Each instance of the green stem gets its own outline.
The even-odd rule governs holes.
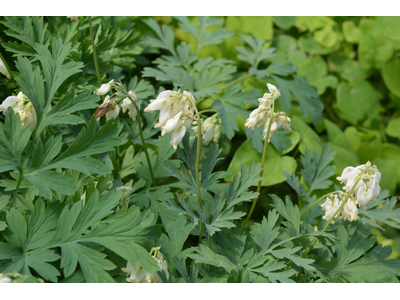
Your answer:
[[[359,174],[357,179],[353,185],[350,191],[346,194],[346,198],[345,199],[341,204],[332,217],[330,218],[325,226],[321,232],[322,234],[327,229],[329,225],[333,220],[340,212],[344,206],[347,202],[349,198],[352,194],[359,181],[361,180],[363,174],[365,174],[370,167],[367,167]],[[302,256],[303,258],[310,252],[311,248],[308,248]],[[318,240],[318,238],[317,237],[312,244],[314,247]]]
[[[252,74],[247,74],[245,75],[240,77],[228,83],[221,88],[223,90],[233,84],[237,82],[252,76]]]
[[[93,52],[94,61],[97,75],[98,83],[99,81],[99,86],[103,85],[102,84],[101,78],[98,61],[95,44],[94,39],[93,27],[92,26],[91,16],[88,17],[90,33],[91,37],[91,40]]]
[[[6,61],[0,51],[0,57],[5,66],[7,70],[10,75],[10,80],[13,80],[14,78],[13,74],[12,74],[11,70],[8,65]]]
[[[203,110],[199,112],[199,114],[210,113],[208,112],[220,113],[218,111],[210,109],[206,109],[208,110]]]
[[[12,202],[10,207],[11,209],[14,205],[16,198],[18,194],[19,189],[22,181],[23,175],[23,170],[20,170],[19,175],[19,176],[16,187],[15,191],[13,195]]]
[[[338,193],[340,191],[333,191],[335,192],[331,192],[324,195],[313,203],[301,216],[301,220],[316,204],[317,204],[321,201],[327,197],[332,194]]]
[[[152,180],[153,186],[156,186],[156,183],[152,167],[150,159],[148,152],[147,146],[144,139],[141,123],[140,111],[138,110],[137,118],[138,120],[138,126],[141,139],[144,150],[149,168],[150,173]]]
[[[202,127],[201,121],[201,117],[196,105],[196,103],[190,98],[192,97],[188,97],[188,98],[191,102],[196,113],[198,123],[197,138],[197,143],[196,164],[196,176],[197,188],[198,200],[200,207],[201,209],[202,207],[202,201],[200,185],[199,170],[200,153],[201,141],[201,125]],[[203,243],[202,242],[203,226],[203,224],[200,220],[199,239],[199,244]]]
[[[258,195],[254,200],[249,213],[246,218],[240,230],[240,234],[242,233],[255,208],[257,202],[259,197],[259,193],[261,189],[261,186],[263,178],[264,169],[266,157],[266,153],[267,149],[271,126],[272,124],[272,120],[274,113],[274,103],[273,101],[272,108],[267,131],[264,143],[264,146],[262,156],[261,169],[262,167],[260,174],[261,179],[258,183],[257,190]]]
[[[131,95],[124,90],[124,89],[116,87],[118,90],[122,92],[125,96],[129,98],[134,105],[137,111],[137,120],[139,131],[139,133],[144,150],[149,169],[152,180],[153,187],[157,185],[156,182],[153,170],[148,152],[147,145],[146,145],[143,133],[141,122],[140,108],[136,103],[135,99],[133,99]]]
[[[30,143],[26,158],[25,159],[23,164],[20,170],[19,176],[16,187],[13,197],[11,205],[12,208],[13,206],[15,201],[18,194],[21,183],[23,179],[23,173],[25,168],[26,168],[29,158],[31,155],[33,150],[33,146],[36,140],[36,136],[39,128],[41,124],[41,120],[39,120],[39,121],[37,124],[33,133],[31,143]]]

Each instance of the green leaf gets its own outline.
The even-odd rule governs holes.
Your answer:
[[[163,255],[164,253],[170,261],[173,256],[177,256],[182,250],[184,244],[188,237],[190,233],[195,227],[191,224],[187,224],[187,220],[184,216],[180,216],[175,219],[166,224],[166,230],[168,234],[168,237],[163,233],[160,239],[160,243],[162,248]]]
[[[272,16],[272,18],[275,24],[282,29],[287,30],[294,26],[295,26],[297,16]]]
[[[354,166],[358,165],[359,161],[358,157],[351,145],[346,136],[337,125],[327,119],[324,119],[324,123],[326,127],[328,135],[328,138],[333,148],[336,152],[335,163],[337,167],[335,173],[340,174],[345,167],[350,166]]]
[[[361,65],[358,60],[354,60],[345,55],[339,54],[334,54],[329,56],[328,60],[334,71],[339,72],[342,78],[350,81],[354,80],[363,79],[367,78],[370,74],[370,72],[367,72]]]
[[[248,116],[248,112],[244,110],[245,106],[245,102],[251,103],[255,101],[260,95],[259,91],[255,89],[239,92],[243,88],[239,85],[230,85],[219,100],[214,101],[212,105],[212,109],[218,111],[222,120],[222,133],[226,135],[230,140],[234,135],[235,131],[238,131],[239,129],[236,118],[240,116],[245,120]]]
[[[340,242],[337,246],[337,254],[338,258],[336,267],[328,274],[337,282],[341,282],[344,280],[348,282],[380,282],[388,277],[397,282],[397,277],[400,271],[400,263],[396,260],[384,260],[391,254],[391,247],[387,246],[383,248],[380,244],[371,249],[375,243],[375,239],[368,239],[372,228],[368,225],[364,225],[359,221],[357,228],[352,237],[349,237],[349,234],[342,224],[336,232]]]
[[[25,44],[20,45],[10,42],[5,44],[5,48],[10,51],[18,54],[16,55],[28,55],[26,54],[34,55],[32,48],[35,48],[36,43],[42,44],[46,44],[46,32],[47,24],[43,22],[43,17],[30,17],[26,16],[20,17],[15,17],[7,16],[2,23],[9,29],[4,32],[8,35],[15,38],[23,42]],[[18,49],[18,52],[13,51]]]
[[[385,130],[386,134],[392,137],[395,137],[400,138],[400,118],[395,118],[390,120]]]
[[[285,171],[291,173],[295,171],[297,167],[297,163],[292,157],[288,156],[280,156],[276,150],[272,147],[268,147],[267,150],[265,164],[264,168],[267,170],[264,174],[264,178],[262,182],[262,186],[269,186],[277,184],[285,181],[286,179],[283,173]],[[252,163],[261,161],[262,155],[255,149],[253,147],[250,140],[247,140],[237,149],[231,162],[227,170],[233,174],[238,172],[242,163],[249,167]],[[233,175],[227,177],[227,181],[234,176]]]
[[[322,148],[322,143],[321,139],[316,132],[309,127],[301,118],[295,116],[292,120],[292,129],[300,133],[300,141],[299,148],[300,152],[304,154],[306,149],[312,150],[316,149],[318,153],[320,153]]]
[[[400,60],[396,59],[392,59],[385,64],[383,65],[382,72],[382,76],[385,83],[385,84],[392,93],[397,96],[400,97],[400,91],[399,82],[400,70],[399,72],[400,64]]]
[[[358,123],[358,121],[363,120],[367,117],[373,119],[377,118],[379,111],[379,102],[375,90],[372,85],[368,82],[363,80],[359,80],[351,83],[341,82],[338,86],[336,96],[337,94],[337,101],[338,107],[344,119],[354,125]]]
[[[310,114],[315,124],[319,124],[322,117],[323,105],[318,96],[314,87],[309,84],[306,79],[298,76],[294,75],[294,80],[288,80],[275,76],[271,76],[276,82],[278,88],[281,92],[280,104],[284,109],[288,113],[291,109],[291,101],[292,103],[291,95],[297,98],[300,105],[303,116],[306,117]]]
[[[348,42],[353,43],[358,43],[362,37],[362,33],[360,28],[357,27],[353,21],[346,21],[342,23],[342,27],[345,40]]]
[[[22,167],[23,159],[22,154],[28,143],[31,135],[31,131],[30,127],[26,127],[25,129],[21,130],[21,122],[19,114],[15,114],[13,109],[9,107],[6,114],[5,124],[0,122],[0,162],[2,162],[0,168],[1,172],[12,170],[16,170]]]
[[[188,254],[189,257],[195,260],[195,263],[202,263],[222,268],[229,274],[232,270],[236,270],[237,268],[227,257],[214,253],[210,248],[204,245],[200,245],[195,249],[196,253]]]
[[[362,35],[360,39],[358,50],[358,54],[359,60],[364,69],[368,70],[372,68],[381,68],[383,64],[389,60],[392,56],[394,51],[393,46],[378,30],[374,30]]]

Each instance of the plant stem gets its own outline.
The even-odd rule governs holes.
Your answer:
[[[196,104],[191,97],[187,97],[191,102],[196,113],[197,117],[198,124],[197,137],[197,143],[196,164],[196,176],[197,188],[198,200],[200,207],[201,209],[202,207],[202,201],[200,184],[199,171],[200,152],[201,140],[201,119],[200,114],[197,108]],[[199,236],[199,244],[201,244],[202,243],[203,225],[202,221],[200,221]]]
[[[261,179],[258,183],[257,190],[258,195],[260,193],[263,176],[266,157],[267,145],[268,147],[270,131],[272,123],[272,119],[274,114],[274,103],[273,101],[272,108],[271,115],[270,115],[268,127],[264,143],[263,154],[262,152],[261,170],[260,175]],[[242,233],[255,208],[257,202],[259,197],[259,195],[254,199],[254,200],[249,213],[246,218],[240,230],[240,234]]]
[[[156,186],[156,183],[152,167],[150,159],[148,152],[147,146],[144,139],[141,123],[141,119],[140,112],[138,109],[137,120],[140,136],[144,150],[149,168],[150,173],[152,180],[153,186]]]
[[[153,186],[157,186],[153,170],[148,152],[147,145],[146,145],[143,133],[141,122],[140,108],[136,103],[135,99],[128,93],[123,89],[119,87],[117,87],[118,90],[122,92],[125,96],[129,98],[134,105],[136,109],[137,113],[137,121],[139,130],[139,134],[141,139],[142,145],[143,146],[151,177]]]
[[[341,204],[334,214],[328,221],[324,228],[322,229],[321,233],[325,232],[329,225],[333,220],[340,212],[344,206],[347,202],[349,198],[352,194],[359,181],[361,180],[363,174],[367,173],[365,172],[371,167],[367,167],[359,174],[357,179],[353,185],[350,191],[346,194],[346,198],[345,199]],[[311,248],[308,248],[302,256],[303,258],[310,252]],[[312,244],[313,247],[316,243],[317,243],[318,239],[317,237]]]
[[[14,78],[10,68],[9,67],[6,61],[0,51],[0,58],[4,64],[7,70],[10,75],[10,80],[13,80]]]
[[[252,74],[247,74],[245,75],[240,77],[224,85],[221,89],[223,90],[233,84],[237,82],[252,76]]]
[[[103,85],[102,84],[101,78],[98,61],[95,44],[94,39],[93,27],[92,26],[91,16],[88,17],[90,33],[91,37],[91,40],[93,52],[94,61],[97,75],[98,83],[99,81],[99,86]]]
[[[301,216],[301,220],[316,204],[317,204],[328,196],[332,194],[334,194],[340,191],[333,191],[335,192],[331,192],[324,195],[313,203]]]
[[[208,110],[203,110],[199,112],[199,114],[208,113],[210,112],[219,113],[218,111],[210,109],[206,109]]]
[[[13,195],[12,202],[10,208],[12,208],[13,207],[18,194],[19,189],[22,181],[23,175],[23,170],[21,170],[20,169],[19,176],[16,187],[15,191]]]

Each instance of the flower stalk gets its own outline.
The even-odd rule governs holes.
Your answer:
[[[274,101],[272,104],[272,109],[269,120],[266,136],[264,143],[263,151],[262,156],[260,177],[261,177],[260,181],[258,182],[257,191],[258,195],[254,200],[251,207],[250,211],[245,220],[240,230],[240,234],[242,233],[248,221],[251,217],[256,205],[259,198],[259,194],[261,189],[262,180],[263,180],[264,169],[266,157],[267,146],[268,146],[271,127],[272,123],[272,119],[274,115]]]
[[[157,186],[153,170],[148,152],[147,146],[144,137],[142,128],[141,121],[140,109],[135,100],[130,93],[128,93],[123,89],[117,86],[116,85],[116,89],[119,91],[125,96],[130,99],[132,103],[135,107],[137,112],[137,120],[139,131],[139,133],[144,151],[148,165],[150,173],[152,180],[152,184],[155,188],[156,184]]]
[[[367,166],[358,176],[356,180],[348,193],[346,193],[346,197],[345,199],[340,205],[333,215],[330,217],[325,226],[321,231],[321,233],[325,232],[328,227],[335,217],[340,213],[350,197],[353,193],[361,179],[362,179],[362,175],[363,175],[369,170],[370,166]],[[304,258],[311,250],[311,248],[308,248],[304,253],[302,257]],[[318,240],[318,238],[316,238],[312,244],[314,247]]]
[[[191,97],[188,97],[195,111],[197,118],[198,125],[199,130],[197,130],[197,142],[196,163],[196,180],[197,186],[198,201],[199,203],[201,209],[202,207],[202,200],[200,184],[199,171],[200,151],[202,134],[201,133],[201,125],[202,127],[201,120],[201,116],[197,108],[196,104]],[[199,244],[202,244],[203,226],[203,224],[200,220],[199,237]]]
[[[92,24],[91,16],[88,17],[90,33],[93,52],[94,61],[97,75],[97,77],[99,85],[100,86],[102,85],[101,78],[98,61],[96,50],[96,46],[95,46],[93,29]]]

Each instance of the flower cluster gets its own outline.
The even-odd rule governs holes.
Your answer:
[[[7,77],[9,79],[10,79],[10,75],[4,63],[0,57],[0,73],[1,73]]]
[[[29,100],[26,95],[21,92],[19,92],[17,96],[10,96],[6,98],[0,106],[0,111],[5,115],[7,110],[9,107],[13,108],[14,112],[19,114],[21,121],[21,130],[29,126],[34,130],[36,126],[37,122],[37,118],[35,109],[32,104]]]
[[[346,167],[343,171],[341,176],[336,178],[344,184],[343,188],[345,192],[339,192],[341,198],[348,197],[347,202],[342,206],[342,201],[339,201],[338,195],[332,196],[333,195],[328,196],[325,203],[321,205],[325,214],[324,219],[328,220],[333,217],[337,210],[342,207],[339,218],[345,220],[354,221],[359,219],[358,214],[358,209],[357,205],[361,206],[365,209],[367,209],[367,205],[371,200],[376,201],[379,195],[380,189],[379,182],[380,184],[381,175],[376,166],[371,166],[371,162],[367,162],[366,164],[355,167]],[[339,213],[335,216],[335,217],[339,217]],[[360,179],[357,184],[355,182]]]
[[[291,119],[286,116],[285,112],[280,112],[274,113],[271,107],[274,102],[280,95],[279,90],[274,86],[268,83],[267,85],[270,93],[265,93],[262,98],[257,99],[260,103],[258,108],[254,110],[246,121],[245,126],[254,129],[255,124],[257,127],[264,126],[263,134],[263,138],[265,141],[268,131],[268,127],[272,121],[268,138],[269,143],[270,139],[274,132],[277,132],[280,127],[282,127],[290,131],[291,129]]]
[[[204,144],[204,145],[208,145],[212,140],[215,143],[217,143],[221,135],[221,119],[220,119],[218,114],[215,114],[210,117],[206,119],[202,122],[201,131],[203,136]],[[198,126],[193,127],[193,129],[196,133],[198,129]]]
[[[122,269],[122,271],[127,273],[130,276],[126,280],[132,283],[162,283],[161,279],[156,271],[152,273],[148,272],[141,267],[136,270],[128,261],[127,263],[127,267]],[[157,247],[151,249],[150,253],[157,262],[159,267],[160,272],[165,272],[166,278],[169,279],[169,273],[167,264],[161,252],[159,251],[161,247]]]
[[[12,283],[13,280],[4,274],[2,273],[0,273],[0,283]]]
[[[120,92],[115,93],[111,97],[108,95],[104,98],[103,104],[98,107],[94,115],[98,121],[104,114],[106,116],[106,120],[115,119],[117,118],[121,110],[118,102],[122,101],[121,107],[124,113],[129,109],[129,115],[133,121],[136,121],[136,117],[138,112],[136,107],[140,108],[138,97],[135,92],[129,91],[128,93],[130,97],[126,97]],[[100,88],[96,90],[96,94],[101,96],[105,95],[110,92],[112,87],[119,89],[122,89],[122,84],[114,83],[114,79],[105,84],[102,84]]]
[[[151,100],[149,105],[143,110],[146,112],[152,112],[158,110],[160,111],[159,117],[159,121],[155,126],[155,128],[161,128],[162,132],[161,135],[163,136],[168,133],[172,132],[170,145],[176,150],[178,145],[182,140],[185,134],[189,130],[194,118],[194,107],[196,100],[190,92],[185,91],[182,93],[179,91],[166,90],[166,91],[161,92],[155,100]]]
[[[74,21],[78,23],[79,25],[79,17],[77,16],[68,16],[66,17],[71,19],[71,21]]]

